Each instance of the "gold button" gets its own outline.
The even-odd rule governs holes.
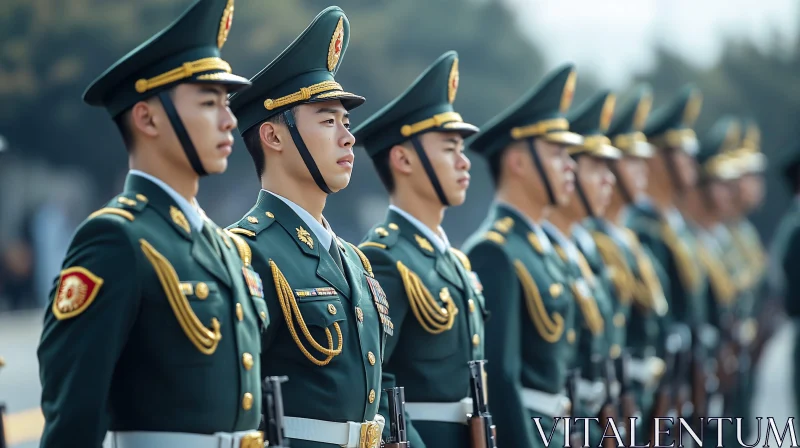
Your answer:
[[[243,312],[243,308],[241,304],[242,303],[237,303],[236,306],[236,314],[237,318],[239,321],[243,321],[243,316],[244,318]]]
[[[242,402],[242,406],[244,410],[249,410],[252,408],[253,400],[253,395],[249,392],[244,394]]]
[[[147,202],[148,200],[148,199],[145,195],[141,194],[138,194],[134,197],[136,197],[136,199],[142,202]]]
[[[266,312],[262,311],[261,310],[260,315],[262,319],[263,320],[267,318],[267,316]]]
[[[374,389],[371,389],[368,397],[369,401],[369,403],[374,403],[376,396]]]
[[[371,365],[375,366],[376,360],[375,356],[371,351],[369,352],[368,353],[368,359]]]
[[[394,223],[391,223],[387,226],[392,230],[398,230],[399,228],[399,226],[398,225]]]
[[[567,339],[568,343],[572,344],[574,343],[576,338],[576,334],[574,330],[573,329],[569,329],[567,333]]]
[[[195,287],[195,294],[197,298],[203,300],[207,298],[209,294],[209,289],[207,284],[203,282],[199,282]]]
[[[610,349],[609,354],[612,359],[617,359],[621,354],[621,347],[617,344],[613,344]]]
[[[253,356],[249,353],[244,353],[242,357],[243,366],[244,366],[246,370],[250,370],[253,366],[254,361],[253,360]]]
[[[475,312],[475,303],[473,299],[469,299],[468,301],[469,311],[472,312],[470,313]]]
[[[335,315],[337,312],[336,307],[332,304],[328,304],[327,309],[328,307],[328,311],[331,315]]]
[[[363,322],[364,317],[362,309],[360,307],[356,307],[355,312],[356,310],[356,315],[359,322]]]
[[[252,224],[256,224],[258,223],[258,219],[256,217],[252,216],[248,216],[246,220]]]
[[[477,347],[480,343],[480,338],[478,334],[474,334],[472,338],[472,341],[473,345]]]
[[[563,288],[561,284],[555,283],[550,286],[549,290],[550,294],[553,298],[556,298],[560,296],[563,290]]]
[[[620,313],[616,313],[613,319],[613,322],[616,327],[623,327],[625,324],[626,320],[624,314]]]
[[[273,213],[268,211],[268,212],[265,213],[265,214],[268,218],[272,219],[274,218],[274,214]]]
[[[383,227],[379,227],[375,229],[375,233],[381,237],[385,237],[389,235],[388,231],[384,228]]]

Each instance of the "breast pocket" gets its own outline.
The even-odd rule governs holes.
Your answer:
[[[293,304],[288,304],[292,309],[292,317],[289,331],[297,346],[306,358],[315,365],[322,366],[329,364],[333,359],[342,354],[347,317],[342,304],[338,297],[324,297],[320,298],[308,298],[295,300]]]

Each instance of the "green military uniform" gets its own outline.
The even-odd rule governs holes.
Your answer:
[[[435,233],[403,209],[391,206],[385,220],[372,228],[359,246],[370,261],[376,278],[386,291],[394,332],[386,346],[382,388],[404,386],[407,412],[406,429],[409,442],[415,447],[457,448],[470,445],[466,414],[473,412],[468,361],[483,359],[485,304],[477,279],[471,271],[469,262],[464,254],[450,247],[443,229]],[[384,155],[394,146],[418,137],[425,132],[457,132],[466,137],[477,132],[477,128],[463,121],[452,105],[457,92],[459,74],[457,53],[450,51],[441,56],[401,95],[368,119],[354,131],[357,141],[363,143],[370,157]],[[386,396],[381,399],[380,411],[384,416],[389,411]],[[414,143],[422,149],[421,156],[427,157],[417,139]],[[435,172],[431,176],[435,186],[438,182]],[[385,439],[389,436],[389,427],[384,429]]]
[[[491,314],[486,327],[486,347],[489,384],[493,402],[501,404],[492,408],[494,418],[497,422],[498,446],[539,447],[545,446],[531,417],[539,417],[545,434],[550,434],[555,417],[568,416],[571,405],[565,393],[568,371],[577,354],[576,304],[563,263],[540,226],[508,204],[494,203],[486,219],[465,244],[464,249],[482,283],[488,309]],[[554,71],[507,110],[486,124],[470,143],[470,148],[488,159],[497,156],[511,143],[517,140],[527,141],[530,148],[536,138],[567,144],[579,144],[582,140],[579,135],[570,132],[564,114],[570,105],[575,81],[573,66],[565,66]],[[560,428],[552,437],[555,444],[563,442],[563,432]]]
[[[329,447],[378,447],[384,420],[377,414],[381,381],[381,366],[387,337],[393,332],[385,295],[374,276],[369,262],[356,247],[335,236],[329,226],[318,221],[298,205],[269,191],[261,190],[255,204],[240,221],[230,226],[231,232],[242,235],[252,249],[253,267],[265,279],[264,296],[271,316],[281,316],[263,335],[261,357],[263,375],[288,376],[289,380],[282,387],[285,418],[285,434],[294,448]],[[334,78],[349,40],[349,23],[343,11],[337,7],[329,7],[320,13],[303,33],[269,65],[252,79],[253,87],[243,94],[231,96],[231,107],[239,119],[239,131],[243,133],[278,114],[283,114],[298,147],[305,147],[295,124],[291,108],[300,104],[339,100],[349,110],[363,103],[363,98],[343,91]]]
[[[656,356],[659,342],[659,319],[666,314],[668,308],[661,279],[664,275],[663,270],[653,259],[648,250],[641,245],[634,232],[607,219],[595,217],[589,219],[586,225],[597,247],[600,256],[611,272],[611,283],[620,303],[627,303],[628,313],[625,317],[625,341],[623,346],[630,354],[628,374],[637,405],[642,415],[646,418],[650,415],[655,387],[663,374],[665,366],[663,360]],[[650,110],[651,98],[649,88],[640,88],[634,95],[631,100],[617,109],[606,134],[614,146],[622,152],[624,157],[650,158],[654,152],[642,131]],[[633,201],[629,192],[621,191],[622,195],[629,201]],[[626,188],[618,182],[617,189]]]
[[[261,368],[254,360],[260,351],[260,332],[269,324],[258,275],[251,270],[244,240],[223,231],[160,179],[142,172],[130,171],[123,191],[86,219],[73,236],[47,309],[38,354],[45,426],[41,444],[48,447],[100,447],[108,429],[112,446],[140,447],[165,446],[218,447],[222,443],[261,447],[264,437],[257,430],[261,416]],[[230,27],[233,1],[201,0],[188,9],[174,24],[129,54],[96,80],[83,98],[87,103],[106,107],[113,117],[142,101],[184,82],[246,86],[248,80],[231,74],[229,65],[218,57]],[[165,77],[158,75],[181,66],[193,69]]]

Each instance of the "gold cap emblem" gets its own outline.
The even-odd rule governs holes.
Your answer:
[[[222,19],[221,17],[217,41],[218,48],[222,48],[226,41],[232,24],[233,13],[234,9],[234,0],[228,0],[227,4],[223,12]]]
[[[560,105],[560,110],[562,114],[567,112],[571,105],[574,97],[576,82],[576,77],[577,75],[575,70],[572,70],[568,76],[566,83],[565,83]]]
[[[458,58],[455,58],[450,73],[448,83],[448,101],[452,104],[455,100],[459,84]]]
[[[643,130],[652,107],[652,96],[649,94],[643,96],[640,100],[638,104],[635,112],[633,125],[636,131]]]
[[[602,132],[606,132],[609,127],[613,117],[616,101],[616,96],[613,94],[609,94],[606,98],[601,113],[599,127]]]
[[[340,17],[337,25],[330,42],[328,54],[327,65],[328,70],[332,72],[334,71],[339,61],[343,47],[344,36],[343,23],[343,17]]]

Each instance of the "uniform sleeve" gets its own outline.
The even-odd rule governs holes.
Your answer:
[[[51,292],[38,351],[42,397],[41,401],[45,422],[41,445],[46,448],[75,447],[101,448],[110,421],[107,410],[110,391],[117,362],[124,348],[137,315],[140,301],[139,276],[137,269],[137,254],[124,227],[132,224],[118,216],[101,216],[85,223],[74,236],[62,266],[62,271]]]
[[[532,423],[521,399],[521,317],[520,286],[513,267],[502,249],[492,242],[485,241],[472,248],[468,253],[473,269],[481,280],[486,304],[492,317],[486,323],[485,333],[486,337],[487,369],[490,395],[489,399],[490,407],[497,429],[498,446],[531,447],[540,444],[534,434]]]
[[[393,335],[387,338],[384,353],[381,390],[398,386],[394,375],[386,371],[385,367],[389,362],[402,336],[402,329],[409,310],[409,304],[404,287],[394,260],[384,249],[363,247],[362,250],[372,266],[374,275],[385,292],[389,303],[389,314],[394,326]],[[406,423],[407,437],[412,447],[422,447],[426,446],[415,429],[407,411],[405,415]],[[383,437],[386,441],[389,434],[389,420],[388,397],[382,392],[378,413],[386,418],[386,425],[384,428]]]

